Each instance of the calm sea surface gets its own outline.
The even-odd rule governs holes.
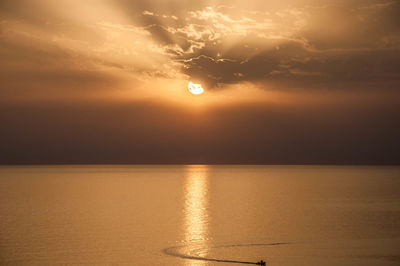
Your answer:
[[[221,261],[233,261],[256,262],[262,259],[272,266],[318,265],[337,266],[400,265],[400,167],[309,166],[127,166],[88,166],[0,167],[0,265],[180,265],[191,266],[214,265],[240,265]]]

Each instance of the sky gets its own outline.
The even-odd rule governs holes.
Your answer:
[[[123,163],[232,163],[255,164],[400,164],[400,2],[395,0],[249,0],[245,1],[119,0],[1,0],[0,6],[0,164]],[[188,81],[203,85],[204,93],[198,96],[188,93]]]

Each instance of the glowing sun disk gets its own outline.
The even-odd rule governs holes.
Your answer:
[[[193,94],[198,95],[203,93],[204,91],[204,90],[201,85],[202,84],[195,84],[190,81],[188,85],[188,90]]]

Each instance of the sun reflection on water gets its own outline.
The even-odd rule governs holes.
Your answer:
[[[209,220],[208,213],[208,166],[202,165],[196,165],[194,166],[188,166],[186,175],[184,189],[185,187],[184,223],[185,241],[188,247],[185,254],[206,257],[207,253],[206,244],[208,233],[208,224]],[[186,260],[186,266],[197,266],[204,265],[207,263],[203,261]]]

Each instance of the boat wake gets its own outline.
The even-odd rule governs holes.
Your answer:
[[[263,261],[259,262],[239,261],[226,259],[214,258],[203,257],[199,255],[185,254],[184,250],[188,248],[188,244],[183,246],[179,246],[169,247],[162,250],[165,254],[172,256],[177,257],[184,259],[197,260],[215,262],[236,263],[245,264],[264,265]],[[260,243],[238,244],[233,244],[213,246],[212,248],[219,248],[240,247],[263,246],[268,246],[285,245],[292,244],[288,242],[274,242],[272,243]],[[197,251],[201,251],[201,248],[195,250]]]

